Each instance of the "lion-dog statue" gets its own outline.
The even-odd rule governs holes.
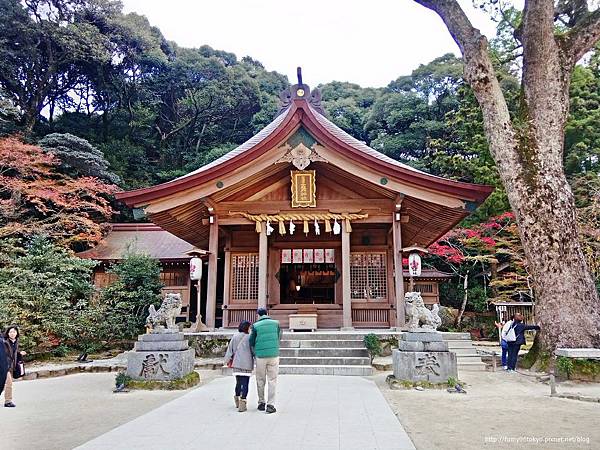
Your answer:
[[[408,325],[409,331],[422,330],[436,331],[439,326],[441,325],[442,321],[439,315],[439,308],[438,304],[434,304],[432,310],[429,310],[425,305],[420,292],[406,292],[405,297],[406,310],[409,321]]]
[[[164,322],[167,329],[176,329],[175,322],[176,317],[180,314],[182,307],[181,293],[167,293],[161,305],[157,311],[153,305],[149,305],[149,313],[146,320],[146,326],[153,330]]]

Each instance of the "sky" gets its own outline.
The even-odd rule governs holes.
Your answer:
[[[205,44],[217,49],[235,53],[239,59],[247,55],[261,62],[266,68],[287,75],[291,82],[296,82],[296,67],[301,65],[304,83],[314,86],[336,80],[353,82],[365,87],[382,87],[401,75],[407,75],[420,65],[449,52],[459,54],[459,50],[439,17],[431,11],[410,0],[214,0],[123,0],[125,11],[145,15],[153,26],[157,26],[166,38],[184,47],[198,47]],[[470,0],[459,0],[473,24],[489,37],[494,35],[494,25],[483,12],[474,9]]]

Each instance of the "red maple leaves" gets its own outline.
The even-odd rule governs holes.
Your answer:
[[[57,171],[60,161],[53,155],[45,152],[39,147],[27,144],[17,137],[0,138],[0,237],[11,236],[24,236],[34,234],[45,234],[68,246],[78,250],[100,240],[102,235],[99,223],[108,221],[114,212],[110,204],[109,195],[116,191],[116,186],[107,184],[93,177],[84,177],[72,178]]]

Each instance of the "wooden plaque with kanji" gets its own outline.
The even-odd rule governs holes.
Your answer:
[[[301,207],[316,207],[316,175],[315,170],[303,170],[301,171],[291,171],[292,208]]]

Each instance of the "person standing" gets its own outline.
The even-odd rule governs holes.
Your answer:
[[[225,357],[226,362],[228,367],[232,367],[234,376],[236,377],[236,382],[234,399],[235,405],[239,412],[245,412],[247,409],[247,398],[249,387],[249,382],[254,366],[254,358],[249,341],[249,330],[251,326],[249,321],[243,320],[238,327],[238,333],[233,336],[229,343]]]
[[[4,340],[3,336],[0,336],[0,396],[4,390],[5,385],[7,376],[8,368],[8,357]]]
[[[523,321],[523,317],[521,313],[517,313],[513,316],[513,320],[506,323],[503,329],[502,334],[503,339],[508,343],[508,349],[507,372],[515,372],[517,363],[518,355],[521,346],[526,343],[524,332],[528,330],[540,330],[540,327],[536,325],[526,325]]]
[[[499,329],[499,337],[501,348],[501,364],[504,370],[508,369],[507,368],[507,362],[508,346],[507,342],[503,339],[502,335],[502,331],[506,322],[504,313],[502,313],[500,322],[495,322],[495,326]]]
[[[4,407],[13,407],[17,406],[13,402],[13,378],[18,378],[23,375],[20,369],[23,356],[27,353],[19,350],[19,330],[17,326],[9,326],[4,335],[4,344],[8,368],[6,376],[5,389],[5,400]]]
[[[281,330],[279,322],[269,317],[266,308],[257,308],[258,320],[252,325],[252,332],[250,336],[250,345],[256,358],[256,377],[258,396],[258,410],[265,411],[269,414],[276,412],[275,404],[277,378],[279,367],[279,344],[281,336]],[[268,382],[268,399],[265,404],[265,383]]]

